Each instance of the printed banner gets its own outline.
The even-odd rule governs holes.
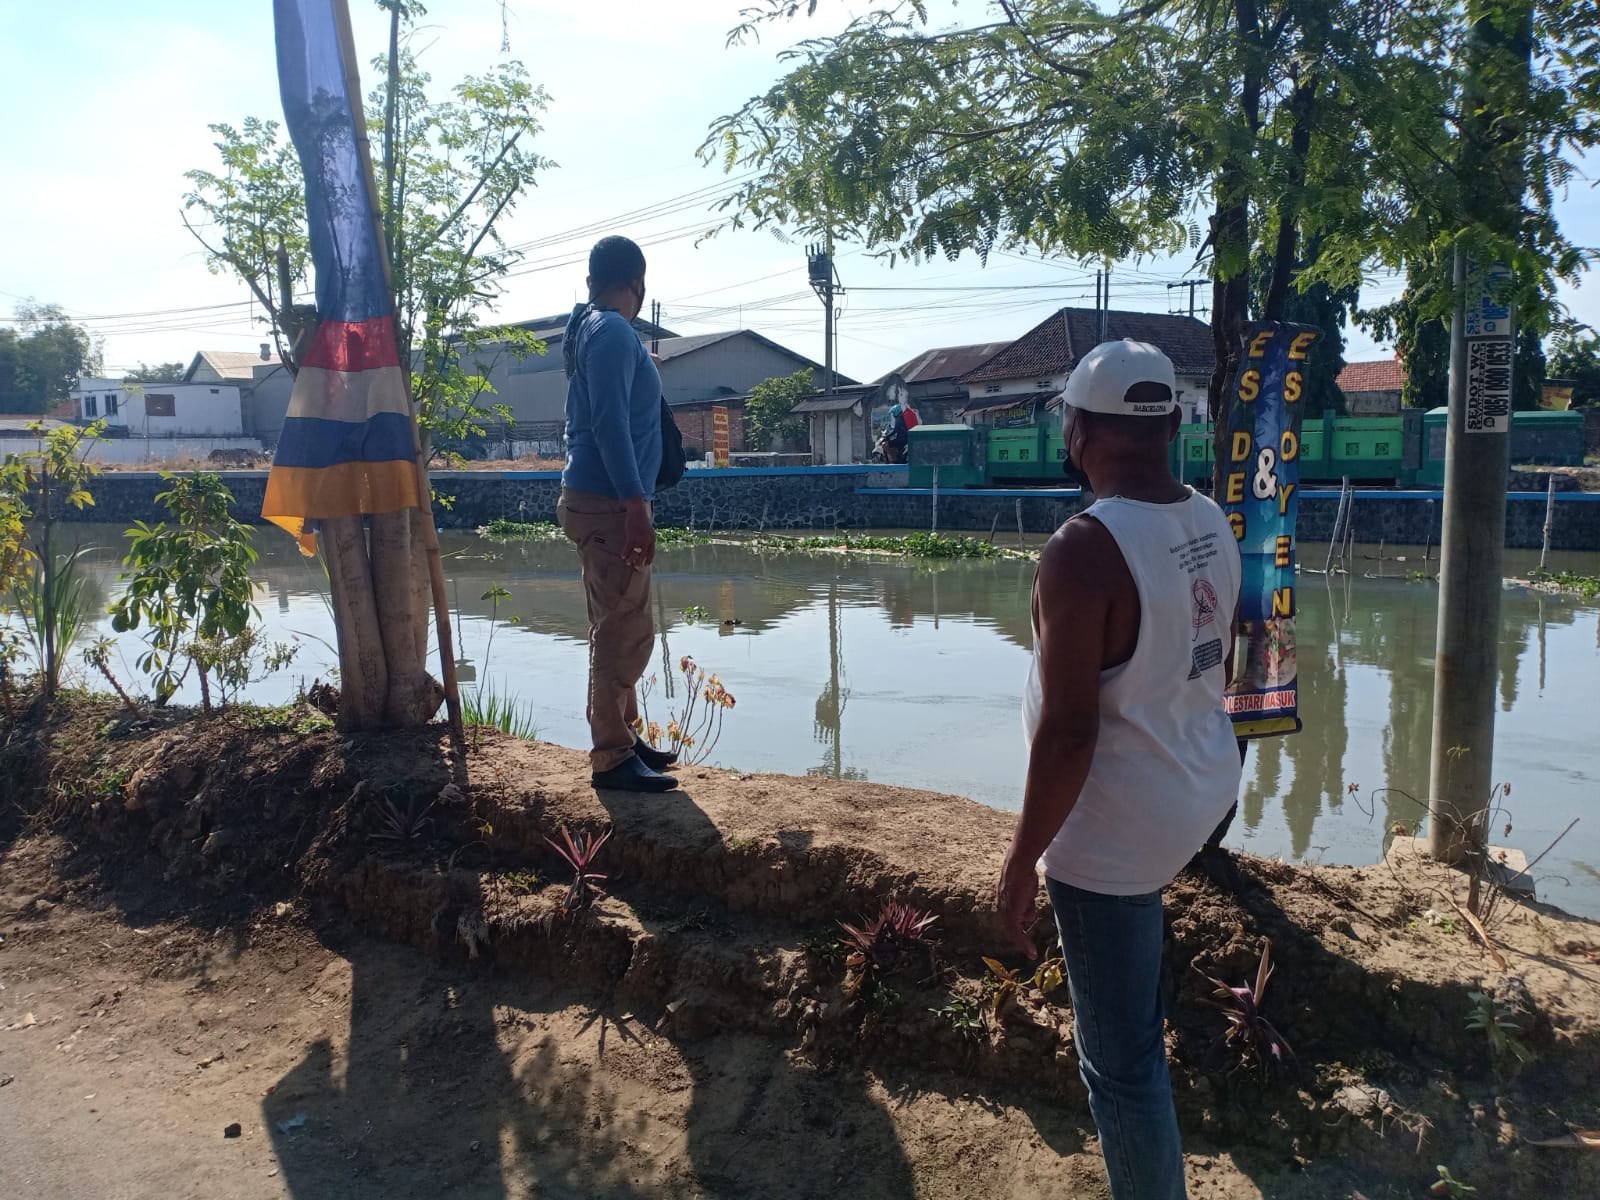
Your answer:
[[[718,467],[729,467],[730,461],[729,408],[723,405],[712,406],[713,428],[713,466]]]
[[[318,325],[309,346],[303,352],[267,485],[262,516],[296,535],[305,554],[313,553],[320,520],[419,507],[420,496],[410,399],[399,356],[393,310],[366,147],[356,134],[364,120],[360,96],[351,94],[353,58],[343,0],[274,0],[279,83],[286,123],[304,172],[309,235],[315,272]]]
[[[1300,442],[1303,419],[1304,365],[1310,349],[1321,336],[1321,330],[1309,326],[1263,322],[1247,325],[1244,352],[1230,395],[1228,449],[1223,501],[1225,512],[1239,545],[1242,564],[1239,637],[1235,650],[1235,679],[1224,699],[1240,739],[1298,732],[1295,636],[1296,545],[1295,536],[1298,507]]]
[[[1514,323],[1508,297],[1512,274],[1503,264],[1495,263],[1482,273],[1476,297],[1469,296],[1464,323],[1467,355],[1465,432],[1508,434],[1510,427],[1514,354]],[[1477,263],[1468,263],[1468,280],[1479,279]]]

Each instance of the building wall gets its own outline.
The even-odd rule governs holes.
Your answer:
[[[85,379],[73,393],[81,419],[104,419],[110,428],[125,428],[130,436],[156,438],[197,437],[239,437],[244,435],[240,389],[232,385],[182,384],[150,384],[130,388],[117,381]],[[171,416],[160,412],[163,397],[171,397]],[[114,396],[116,412],[108,412],[109,402]]]
[[[697,404],[674,408],[673,414],[687,451],[699,450],[708,459],[712,453],[714,434],[713,404]],[[742,401],[727,405],[729,412],[729,453],[742,453],[751,449],[748,433],[748,421]]]
[[[735,335],[676,358],[668,358],[661,366],[663,392],[670,403],[746,395],[755,386],[769,379],[791,375],[809,365],[792,355],[778,350],[749,335]],[[814,381],[821,384],[823,371],[814,371]],[[663,351],[670,344],[663,341]]]
[[[280,365],[263,365],[255,370],[252,385],[241,397],[244,432],[260,439],[263,445],[270,449],[276,447],[291,399],[293,379],[288,370]]]

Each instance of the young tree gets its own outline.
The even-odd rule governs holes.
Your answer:
[[[787,376],[770,378],[752,387],[744,410],[749,422],[750,442],[758,450],[768,450],[779,444],[802,441],[807,438],[808,426],[804,418],[790,415],[795,405],[815,394],[812,369],[805,368]]]
[[[1589,327],[1572,323],[1558,330],[1552,341],[1552,352],[1548,359],[1547,373],[1550,378],[1573,380],[1573,407],[1600,405],[1600,337]]]
[[[411,32],[425,8],[414,0],[376,0],[390,17],[388,54],[373,61],[380,83],[366,99],[368,142],[383,148],[376,179],[396,307],[396,332],[402,364],[409,364],[424,463],[434,443],[481,435],[492,412],[508,418],[509,411],[485,404],[490,366],[498,354],[542,352],[543,347],[523,330],[489,327],[484,319],[521,252],[501,239],[497,226],[549,163],[531,148],[547,98],[519,62],[508,60],[456,86],[448,99],[435,99],[410,47]],[[318,538],[328,563],[342,671],[341,725],[354,728],[420,724],[437,710],[441,692],[426,670],[430,522],[405,511],[374,515],[369,534],[359,517],[324,521]],[[239,129],[215,125],[223,170],[191,172],[186,207],[206,216],[217,231],[202,234],[213,268],[240,276],[267,310],[284,360],[296,372],[301,340],[314,330],[317,313],[293,298],[309,267],[303,174],[276,122],[250,119]]]
[[[382,82],[366,99],[369,137],[385,154],[376,166],[395,293],[401,362],[409,362],[425,452],[435,440],[454,443],[483,435],[490,419],[510,419],[509,409],[489,403],[489,371],[499,356],[543,353],[544,346],[525,330],[485,322],[508,272],[523,256],[499,236],[498,225],[551,163],[532,148],[548,98],[519,61],[508,60],[455,86],[448,100],[429,96],[430,79],[408,45],[412,22],[426,10],[404,0],[376,0],[391,16],[391,56],[376,57],[371,65]],[[315,326],[314,308],[295,303],[295,292],[307,282],[310,258],[301,167],[278,121],[249,117],[239,126],[214,124],[221,168],[191,170],[184,208],[202,215],[210,229],[190,228],[205,247],[212,271],[239,276],[263,306],[281,356],[295,369],[297,342]]]

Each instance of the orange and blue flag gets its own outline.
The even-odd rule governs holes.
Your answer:
[[[268,481],[262,516],[297,536],[304,552],[313,553],[318,523],[337,517],[398,511],[420,505],[415,440],[407,382],[399,357],[393,303],[379,231],[378,209],[365,147],[358,135],[363,119],[360,94],[352,94],[348,26],[334,8],[344,0],[274,0],[279,82],[286,124],[303,168],[310,244],[316,280],[317,329],[301,360]]]

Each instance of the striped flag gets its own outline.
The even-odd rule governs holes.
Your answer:
[[[410,401],[397,346],[393,304],[381,241],[378,209],[364,142],[361,97],[350,89],[355,73],[344,0],[274,0],[279,82],[286,123],[303,168],[310,240],[315,271],[318,326],[301,360],[267,486],[262,516],[294,534],[307,554],[314,552],[316,529],[323,519],[417,508],[420,498]]]

